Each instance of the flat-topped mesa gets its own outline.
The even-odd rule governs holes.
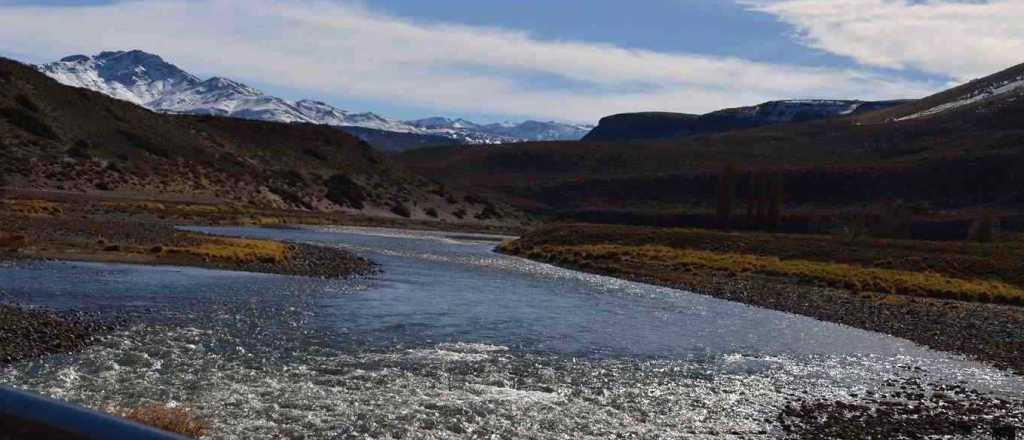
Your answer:
[[[813,99],[771,101],[756,105],[724,109],[701,115],[661,112],[628,113],[610,116],[602,119],[597,128],[583,139],[589,141],[609,141],[655,139],[669,139],[694,135],[719,133],[776,124],[813,121],[862,113],[897,106],[907,102],[902,100],[876,101]]]

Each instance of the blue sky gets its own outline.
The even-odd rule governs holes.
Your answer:
[[[609,113],[652,110],[700,112],[782,98],[856,98],[871,99],[917,97],[1024,60],[1024,31],[1008,24],[1024,18],[1024,8],[1017,1],[895,0],[546,0],[487,1],[475,0],[248,0],[44,1],[0,0],[0,54],[30,62],[46,62],[66,54],[137,48],[152,51],[196,74],[229,76],[287,98],[317,97],[343,108],[405,118],[445,115],[488,121],[531,118],[589,122]]]

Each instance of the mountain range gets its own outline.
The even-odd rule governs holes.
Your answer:
[[[292,101],[269,95],[245,84],[223,77],[202,79],[166,61],[157,55],[137,50],[125,51],[106,51],[94,56],[72,55],[55,62],[37,66],[38,70],[63,84],[92,90],[160,112],[224,116],[273,122],[304,123],[358,128],[352,132],[382,149],[399,150],[434,144],[492,144],[527,141],[578,140],[591,130],[592,126],[536,121],[509,123],[480,124],[465,120],[436,117],[407,121],[391,119],[369,112],[359,113],[342,110],[321,101],[308,99]]]
[[[331,212],[452,222],[497,223],[518,221],[516,212],[477,193],[451,190],[395,166],[392,159],[345,130],[326,125],[276,122],[218,116],[154,112],[136,104],[87,89],[63,85],[31,66],[0,57],[0,194],[9,189],[109,196],[119,200],[158,200],[170,203],[206,203],[236,214],[253,208]],[[195,80],[183,75],[164,75],[162,81],[124,82],[121,88],[110,89],[124,97],[158,100],[163,91]],[[244,86],[211,79],[200,87],[224,86],[244,91]],[[211,113],[226,109],[211,99]],[[272,98],[258,102],[274,104]]]

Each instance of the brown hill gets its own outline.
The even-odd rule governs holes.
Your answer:
[[[880,111],[827,120],[775,125],[727,133],[695,136],[680,139],[621,142],[569,142],[513,144],[487,148],[449,147],[408,152],[398,156],[399,162],[425,176],[502,193],[521,206],[542,212],[613,210],[638,211],[707,210],[713,207],[717,176],[727,163],[740,169],[738,196],[742,201],[750,191],[749,171],[781,172],[785,175],[788,206],[847,207],[898,199],[944,208],[990,206],[1018,209],[1024,204],[1024,103],[1015,93],[999,94],[923,117],[905,118],[916,113],[1004,86],[1024,67],[1018,67],[920,101]]]
[[[340,130],[324,126],[262,122],[227,118],[160,114],[92,91],[64,86],[18,62],[0,58],[0,185],[16,188],[92,192],[213,202],[227,202],[249,206],[327,211],[339,210],[427,218],[460,217],[451,213],[465,211],[471,218],[479,209],[434,183],[403,170],[364,142]],[[486,220],[497,218],[492,211],[502,211],[501,207],[491,207]]]

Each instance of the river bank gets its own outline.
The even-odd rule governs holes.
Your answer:
[[[19,361],[48,355],[78,351],[90,345],[96,337],[114,330],[122,323],[79,312],[56,312],[39,309],[26,308],[9,304],[0,304],[0,366]]]
[[[759,235],[585,225],[569,225],[541,229],[499,247],[501,252],[572,269],[687,290],[714,297],[805,316],[904,338],[937,350],[960,353],[1024,374],[1024,308],[1013,305],[946,299],[922,290],[912,294],[895,294],[869,288],[856,289],[843,286],[845,281],[830,283],[824,278],[786,276],[779,271],[767,271],[740,256],[770,257],[782,262],[794,260],[816,262],[842,260],[843,267],[872,269],[884,265],[891,270],[926,276],[952,277],[969,283],[971,274],[989,274],[978,286],[994,281],[1015,289],[1019,274],[1010,266],[1003,272],[994,269],[979,249],[941,252],[904,243],[888,244],[883,249],[872,243],[846,246],[836,242],[818,243],[803,239],[775,238]],[[720,267],[707,262],[723,256],[728,257]],[[687,259],[687,251],[700,253],[702,260]],[[1011,254],[1009,265],[1020,264]],[[843,276],[844,272],[828,271],[830,275]]]
[[[373,262],[340,249],[262,240],[250,240],[216,237],[177,230],[174,225],[180,220],[175,218],[162,219],[92,210],[85,206],[34,200],[9,202],[0,213],[0,260],[59,260],[201,267],[205,268],[316,277],[341,278],[371,274],[376,270]]]
[[[180,402],[209,423],[209,438],[356,437],[521,438],[609,437],[694,438],[923,438],[953,435],[964,426],[982,438],[1001,425],[1020,425],[1022,378],[885,335],[669,289],[594,276],[492,253],[493,243],[393,231],[238,228],[196,228],[200,231],[231,237],[321,242],[347,246],[380,263],[381,276],[347,281],[143,267],[34,263],[36,270],[7,269],[10,297],[37,304],[85,305],[117,315],[119,304],[143,312],[139,324],[111,335],[92,348],[49,362],[22,362],[8,366],[7,384],[100,409]],[[35,289],[31,280],[44,277],[55,280]]]

